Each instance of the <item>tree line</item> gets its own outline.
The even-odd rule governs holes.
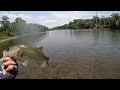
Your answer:
[[[27,24],[25,20],[24,21],[21,17],[17,17],[13,22],[10,22],[9,17],[5,16],[3,16],[1,21],[0,22],[0,38],[14,36],[23,34],[27,34],[36,32],[40,32],[47,31],[49,28],[43,25],[40,25],[31,23]]]
[[[63,26],[58,26],[51,29],[83,29],[96,28],[100,28],[98,29],[103,28],[116,29],[120,29],[120,17],[119,13],[111,13],[113,14],[108,17],[102,16],[103,17],[93,16],[93,18],[89,19],[75,19],[72,21],[71,21],[67,24],[61,25]]]

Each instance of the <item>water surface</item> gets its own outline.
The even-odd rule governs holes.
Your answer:
[[[45,68],[41,68],[33,62],[31,62],[27,68],[26,68],[20,64],[19,65],[19,72],[17,76],[18,80],[20,78],[26,79],[27,78],[35,79],[33,78],[40,79],[88,79],[90,78],[91,68],[93,61],[94,60],[95,60],[94,65],[92,76],[93,79],[115,79],[120,78],[120,31],[118,30],[93,30],[84,29],[82,30],[60,30],[48,31],[48,32],[44,34],[40,34],[32,35],[31,36],[13,40],[5,42],[0,44],[0,56],[2,56],[2,50],[7,47],[18,43],[21,43],[34,46],[37,47],[43,46],[43,53],[51,58],[49,60],[50,66]]]

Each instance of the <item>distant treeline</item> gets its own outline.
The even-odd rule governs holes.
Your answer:
[[[0,22],[0,39],[4,39],[3,38],[12,36],[27,34],[36,32],[40,32],[47,31],[49,28],[45,26],[31,23],[27,24],[26,21],[19,17],[17,18],[12,22],[9,21],[9,17],[5,16],[3,16],[1,21]]]
[[[94,15],[92,19],[76,19],[72,21],[71,21],[67,24],[65,24],[61,26],[59,26],[52,28],[53,30],[56,29],[82,29],[97,28],[103,28],[116,29],[120,29],[120,17],[119,13],[111,13],[113,14],[108,17],[103,16],[101,17],[95,16]]]

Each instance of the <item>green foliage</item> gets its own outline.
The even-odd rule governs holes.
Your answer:
[[[92,19],[76,19],[72,21],[69,22],[69,24],[65,24],[65,25],[52,28],[53,29],[81,29],[82,27],[82,29],[97,28],[105,28],[116,29],[120,29],[120,15],[117,13],[111,13],[113,14],[109,17],[102,16],[102,17],[95,16],[94,15]]]
[[[29,24],[26,23],[26,21],[19,17],[17,18],[12,22],[9,21],[9,17],[5,16],[3,16],[1,21],[0,22],[1,27],[0,28],[0,39],[2,39],[13,36],[18,35],[31,33],[38,32],[43,32],[48,30],[49,28],[45,26],[31,23]]]

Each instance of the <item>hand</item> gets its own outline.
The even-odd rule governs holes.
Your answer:
[[[3,64],[5,68],[6,72],[8,72],[14,68],[12,67],[16,64],[14,59],[9,57],[4,57],[3,60]]]

